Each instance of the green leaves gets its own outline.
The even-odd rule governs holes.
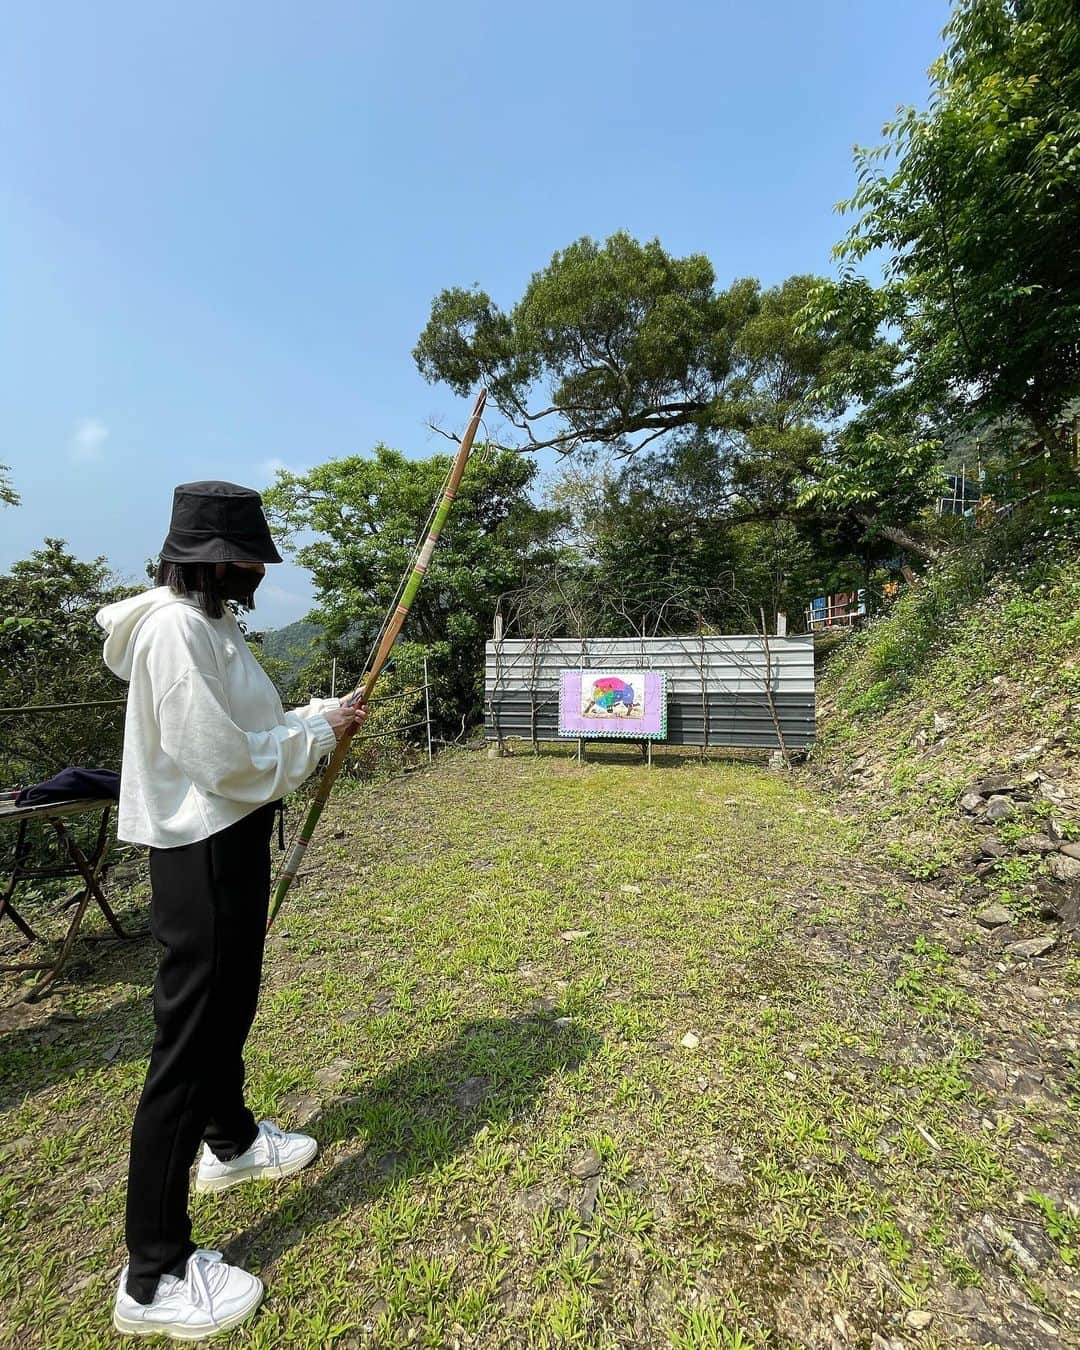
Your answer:
[[[62,540],[46,539],[42,546],[0,578],[0,707],[119,699],[125,688],[105,667],[100,654],[104,635],[94,619],[99,607],[132,593],[133,588],[121,585],[101,558],[86,563],[73,557]],[[123,706],[79,710],[78,715],[14,715],[0,727],[0,777],[7,783],[29,782],[53,772],[62,764],[83,764],[119,768]]]
[[[483,381],[521,448],[571,450],[605,447],[627,456],[676,433],[742,436],[762,420],[778,429],[834,411],[813,399],[825,364],[842,365],[844,348],[831,331],[792,323],[815,281],[801,276],[765,292],[754,279],[743,279],[718,292],[713,265],[701,253],[675,258],[656,240],[642,243],[621,232],[602,244],[585,236],[554,255],[548,266],[534,274],[518,303],[504,314],[482,290],[445,289],[437,298],[413,356],[426,379],[445,381],[460,393]],[[871,330],[863,345],[879,343]]]
[[[1067,0],[958,0],[946,33],[947,51],[931,69],[932,95],[926,111],[906,108],[884,128],[885,144],[856,152],[857,190],[840,208],[859,217],[836,251],[839,259],[855,262],[884,249],[887,305],[898,328],[913,385],[922,400],[955,401],[984,413],[1022,415],[1053,445],[1052,421],[1080,387],[1080,270],[1076,240],[1080,237],[1080,11]]]
[[[330,658],[339,657],[339,688],[360,678],[368,648],[411,560],[414,545],[441,490],[451,460],[446,455],[413,460],[381,444],[371,454],[329,461],[300,476],[282,471],[264,497],[267,514],[300,563],[311,571],[318,602],[312,617],[324,634],[313,664],[301,674],[301,680],[328,689]],[[439,692],[437,704],[449,732],[460,733],[462,715],[475,715],[482,696],[483,649],[499,594],[519,584],[527,559],[543,556],[556,516],[533,505],[527,492],[538,469],[535,463],[509,452],[476,452],[471,460],[434,560],[410,612],[404,637],[429,647]]]
[[[18,505],[20,499],[9,478],[9,466],[0,463],[0,505]]]

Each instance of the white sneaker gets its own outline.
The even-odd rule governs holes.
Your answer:
[[[264,1120],[259,1125],[257,1138],[246,1152],[228,1161],[220,1161],[205,1143],[194,1186],[197,1192],[220,1192],[249,1179],[286,1177],[306,1166],[317,1153],[318,1145],[315,1139],[304,1134],[283,1132],[271,1122]]]
[[[138,1335],[163,1334],[179,1340],[197,1340],[229,1330],[247,1319],[256,1310],[264,1295],[264,1286],[258,1278],[237,1267],[223,1263],[221,1252],[199,1249],[189,1258],[184,1279],[169,1275],[161,1276],[152,1304],[145,1305],[131,1298],[126,1291],[127,1266],[121,1273],[113,1314],[114,1327],[123,1334]]]

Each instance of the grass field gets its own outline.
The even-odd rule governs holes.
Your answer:
[[[320,1158],[297,1178],[194,1199],[195,1238],[263,1276],[269,1296],[257,1319],[226,1342],[239,1347],[422,1346],[757,1347],[1064,1346],[1080,1320],[1080,1123],[1076,1042],[1080,968],[1065,946],[1035,965],[1008,957],[941,893],[891,874],[857,827],[790,777],[745,764],[659,760],[653,769],[611,758],[582,766],[552,755],[495,760],[462,751],[424,772],[340,795],[269,945],[264,995],[248,1058],[252,1108],[319,1137]],[[11,1005],[0,1014],[0,1342],[65,1350],[114,1345],[109,1306],[121,1262],[126,1138],[149,1050],[152,948],[92,948],[80,975],[39,1008]]]

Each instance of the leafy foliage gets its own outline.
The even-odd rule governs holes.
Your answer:
[[[916,516],[932,492],[933,443],[926,438],[913,455],[878,455],[884,440],[854,441],[843,432],[849,412],[877,395],[896,375],[897,349],[882,336],[880,303],[869,289],[836,305],[817,303],[830,284],[811,276],[796,276],[769,290],[749,278],[718,291],[712,266],[701,254],[675,259],[655,240],[644,244],[618,233],[602,244],[585,237],[554,256],[548,267],[534,275],[519,302],[506,314],[482,290],[449,289],[439,295],[413,355],[428,380],[445,380],[461,394],[483,381],[512,429],[518,448],[635,457],[652,445],[663,471],[680,482],[683,502],[695,491],[684,525],[702,531],[704,550],[716,546],[715,531],[725,525],[792,520],[829,529],[842,516],[845,547],[866,553],[859,536],[877,527],[902,524]],[[871,461],[872,473],[850,469],[858,458]],[[891,543],[918,547],[892,530]]]
[[[838,328],[795,323],[815,279],[797,276],[768,291],[749,278],[718,292],[712,265],[702,254],[675,259],[655,240],[643,244],[620,232],[601,245],[587,237],[556,253],[548,267],[534,275],[520,301],[505,315],[482,290],[449,289],[438,295],[413,355],[428,380],[444,380],[461,394],[482,381],[526,449],[555,448],[563,452],[598,446],[628,455],[674,433],[704,440],[727,459],[730,488],[755,495],[770,495],[770,473],[792,462],[803,464],[822,436],[816,422],[842,412],[832,395],[819,396],[840,370],[888,362],[888,345],[870,332],[856,345]],[[538,385],[545,387],[547,405],[530,410],[529,399]]]
[[[18,495],[10,481],[9,472],[9,466],[0,463],[0,505],[17,505],[19,501]]]
[[[73,557],[62,540],[45,539],[43,546],[0,577],[0,611],[5,617],[0,624],[0,706],[8,708],[123,698],[125,688],[104,666],[101,656],[103,633],[94,620],[99,607],[132,593],[132,589],[119,583],[102,557],[85,563]],[[4,716],[0,767],[0,780],[6,785],[36,781],[71,763],[119,769],[123,708],[115,706],[97,709],[77,709],[37,715],[20,714]]]
[[[621,635],[631,632],[743,631],[757,626],[762,607],[771,619],[777,609],[795,609],[817,579],[821,554],[795,525],[782,519],[719,527],[703,516],[702,498],[708,490],[683,457],[643,454],[624,465],[570,469],[552,491],[551,501],[568,518],[567,553],[561,558],[548,595],[534,599],[530,612],[518,612],[517,621],[523,631],[545,631],[545,613],[560,630],[580,634]],[[550,612],[561,597],[561,615]]]
[[[301,476],[282,471],[263,498],[269,515],[291,544],[297,560],[311,571],[318,599],[311,618],[323,633],[297,683],[324,692],[329,688],[330,659],[339,658],[339,688],[354,685],[362,675],[368,651],[408,566],[420,530],[440,492],[451,461],[444,455],[416,461],[380,444],[370,457],[355,456],[330,461]],[[461,717],[474,718],[482,700],[483,649],[499,594],[519,584],[528,565],[542,558],[555,520],[553,513],[536,507],[527,495],[537,465],[509,452],[474,452],[434,562],[410,612],[406,637],[428,651],[444,731],[461,732]]]
[[[880,297],[880,318],[896,326],[908,365],[905,395],[914,410],[939,405],[1026,416],[1049,444],[1055,443],[1053,421],[1080,387],[1080,165],[1080,11],[1072,0],[958,0],[946,32],[947,50],[931,69],[932,93],[927,110],[905,109],[884,128],[885,144],[857,152],[859,188],[841,207],[859,216],[837,253],[851,265],[882,249],[887,253],[886,282]],[[840,289],[845,303],[866,309],[866,285],[849,274]]]

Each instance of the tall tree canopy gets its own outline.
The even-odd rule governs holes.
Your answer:
[[[666,436],[707,434],[723,441],[734,466],[745,457],[802,456],[816,420],[836,416],[843,410],[816,394],[839,367],[867,373],[890,361],[888,344],[872,336],[855,344],[832,322],[814,329],[794,323],[814,279],[800,276],[766,292],[750,278],[718,291],[712,264],[701,254],[675,259],[655,240],[643,244],[620,232],[602,244],[584,237],[555,255],[548,267],[534,275],[518,303],[506,314],[480,289],[449,288],[437,297],[413,355],[426,379],[445,381],[462,396],[482,382],[516,435],[518,448],[568,450],[601,446],[629,455]]]
[[[629,458],[649,447],[661,451],[668,475],[696,484],[690,515],[699,526],[828,517],[844,512],[865,531],[884,532],[895,543],[926,551],[900,526],[920,509],[933,487],[924,454],[913,474],[879,473],[869,494],[865,471],[839,492],[836,455],[829,456],[852,410],[867,403],[894,379],[898,353],[883,335],[877,297],[808,310],[807,301],[822,296],[827,282],[800,275],[770,289],[749,278],[718,291],[712,266],[702,254],[674,259],[656,240],[643,244],[620,232],[602,245],[585,237],[554,256],[548,267],[534,275],[519,302],[506,314],[482,290],[453,288],[439,294],[413,356],[428,380],[445,380],[460,394],[484,382],[522,450],[553,448],[562,453],[603,448]]]
[[[1049,446],[1059,439],[1053,421],[1080,388],[1080,9],[1075,0],[958,0],[945,33],[947,48],[931,69],[932,92],[927,110],[905,109],[884,128],[885,144],[857,152],[859,188],[843,207],[859,217],[836,252],[850,267],[876,250],[886,250],[885,284],[878,298],[879,318],[899,331],[907,378],[892,405],[906,401],[910,416],[944,404],[987,415],[1025,416]],[[867,286],[849,273],[840,285],[827,287],[816,309],[817,323],[836,320],[848,305],[867,311]]]

